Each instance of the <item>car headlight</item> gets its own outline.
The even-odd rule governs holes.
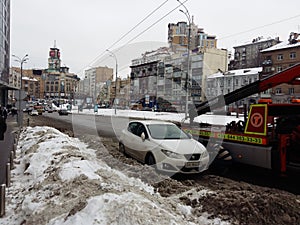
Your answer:
[[[161,149],[162,152],[168,157],[177,159],[181,159],[182,157],[182,155],[168,150]]]
[[[208,157],[209,155],[207,150],[205,150],[201,155],[201,159]]]

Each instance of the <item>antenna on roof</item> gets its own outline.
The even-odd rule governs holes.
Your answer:
[[[54,48],[56,48],[56,40],[54,40]]]

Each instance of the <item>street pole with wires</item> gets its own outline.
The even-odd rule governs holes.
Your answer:
[[[22,127],[23,123],[23,112],[21,108],[21,104],[22,102],[21,98],[21,94],[23,87],[22,83],[23,75],[23,63],[25,63],[29,60],[28,55],[27,53],[23,58],[21,58],[15,55],[12,55],[15,59],[16,57],[15,61],[20,63],[20,87],[19,91],[18,108],[18,126],[21,127]]]
[[[192,22],[191,21],[191,17],[188,10],[184,4],[178,0],[177,0],[185,9],[185,11],[184,11],[180,9],[179,11],[183,13],[184,13],[188,20],[188,35],[187,52],[187,65],[186,82],[186,99],[185,114],[185,118],[189,117],[188,116],[188,101],[189,97],[190,79],[190,51],[191,27]]]
[[[117,90],[117,82],[118,68],[118,64],[116,55],[111,51],[107,49],[106,51],[108,51],[115,60],[116,64],[115,68],[116,67],[115,83],[115,97],[114,102],[115,114],[116,116],[116,106]]]

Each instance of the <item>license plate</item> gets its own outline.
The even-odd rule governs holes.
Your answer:
[[[200,166],[200,162],[186,162],[185,165],[186,168],[199,167]]]

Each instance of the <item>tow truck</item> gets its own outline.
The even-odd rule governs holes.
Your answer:
[[[225,95],[218,96],[208,101],[202,102],[189,110],[190,123],[182,123],[182,129],[189,133],[209,148],[214,160],[236,162],[250,165],[274,170],[281,173],[286,173],[288,169],[293,168],[300,169],[300,104],[284,103],[285,104],[265,103],[251,104],[243,119],[239,121],[233,121],[222,126],[211,124],[195,123],[194,118],[198,116],[212,111],[218,108],[235,102],[251,95],[262,92],[283,83],[296,85],[300,85],[300,63],[273,75],[268,76]]]

